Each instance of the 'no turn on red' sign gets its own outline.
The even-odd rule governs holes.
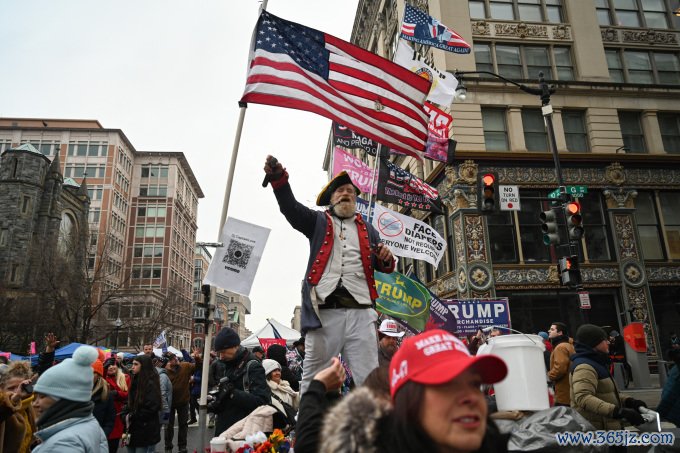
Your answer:
[[[520,206],[519,191],[518,186],[512,185],[499,185],[499,193],[500,209],[504,211],[516,210],[520,210]]]

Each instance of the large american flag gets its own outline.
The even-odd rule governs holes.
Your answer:
[[[386,59],[327,34],[280,18],[263,10],[257,23],[244,95],[241,101],[305,110],[331,119],[373,140],[418,158],[422,157],[426,142],[428,117],[422,107],[430,88],[430,82]]]

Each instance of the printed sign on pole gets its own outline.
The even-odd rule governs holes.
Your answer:
[[[514,185],[499,185],[499,192],[500,210],[505,211],[515,210],[520,211],[520,206],[519,191],[518,186]]]
[[[591,309],[591,305],[589,297],[589,293],[586,291],[579,291],[578,293],[580,305],[581,310],[582,309]]]
[[[228,218],[224,225],[221,236],[224,246],[216,250],[203,283],[208,284],[239,294],[248,296],[250,292],[270,230],[270,229],[249,223],[233,218]]]

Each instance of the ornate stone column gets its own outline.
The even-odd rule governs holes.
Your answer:
[[[486,219],[478,213],[477,208],[478,195],[476,186],[478,167],[473,161],[469,160],[457,166],[447,167],[446,172],[449,189],[447,195],[448,202],[452,210],[451,219],[455,244],[454,258],[456,285],[459,298],[490,298],[495,297],[495,291]]]
[[[608,181],[619,186],[618,188],[604,190],[610,223],[615,244],[616,258],[619,264],[619,273],[621,284],[621,292],[626,319],[630,322],[639,322],[643,323],[650,358],[655,359],[661,356],[660,344],[657,333],[647,275],[635,218],[634,198],[638,195],[635,190],[621,187],[625,180],[625,173],[622,166],[618,163],[614,163],[605,169],[605,176]]]

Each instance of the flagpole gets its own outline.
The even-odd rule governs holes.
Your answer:
[[[370,184],[371,190],[369,194],[368,209],[367,217],[368,219],[368,223],[371,224],[372,222],[373,208],[372,210],[373,198],[373,193],[374,189],[377,191],[375,187],[376,174],[379,172],[379,162],[381,155],[381,150],[384,145],[378,144],[376,155],[376,157],[374,160],[373,170]]]
[[[206,323],[206,329],[201,378],[201,389],[199,403],[199,446],[198,451],[202,453],[205,449],[207,429],[207,407],[208,379],[210,360],[210,352],[212,344],[212,323]],[[248,103],[240,101],[238,104],[240,109],[239,116],[232,152],[227,182],[225,189],[217,241],[220,242],[223,228],[226,221],[230,199],[233,180],[245,115]],[[216,287],[211,285],[210,294],[210,306],[216,307]],[[258,15],[262,13],[267,7],[268,0],[262,0]],[[214,319],[214,311],[208,307],[209,313],[209,319]],[[254,47],[251,42],[251,52]]]

